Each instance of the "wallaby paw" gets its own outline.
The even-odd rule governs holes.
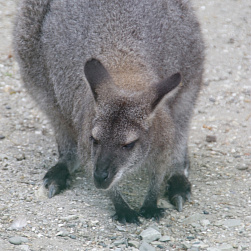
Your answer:
[[[67,164],[57,163],[55,166],[51,167],[45,175],[43,179],[43,181],[44,187],[48,189],[48,197],[51,198],[55,195],[59,193],[66,188],[67,188],[68,184],[68,181],[70,174],[66,165]]]
[[[142,207],[140,210],[140,216],[145,217],[143,218],[149,219],[153,218],[157,221],[158,221],[162,218],[163,218],[165,214],[165,210],[164,208],[152,207]]]
[[[191,195],[191,185],[186,176],[182,174],[175,174],[168,180],[168,184],[167,191],[169,200],[176,208],[180,213],[183,209],[183,206],[186,201],[190,201]]]
[[[112,219],[118,221],[123,224],[130,223],[134,223],[138,225],[142,224],[141,223],[139,219],[138,218],[139,214],[135,211],[131,209],[127,209],[129,210],[125,210],[118,212],[117,211],[113,217],[112,215]]]

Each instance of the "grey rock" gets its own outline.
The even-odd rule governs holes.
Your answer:
[[[230,219],[226,220],[223,220],[219,221],[216,223],[214,224],[220,226],[222,225],[226,227],[235,227],[241,225],[241,220],[237,219]]]
[[[16,236],[12,237],[9,239],[9,241],[10,243],[16,245],[22,245],[20,244],[24,243],[28,242],[28,239],[24,237]]]
[[[216,136],[212,135],[207,135],[206,138],[206,142],[212,143],[210,142],[216,142],[217,140]]]
[[[206,219],[204,219],[200,221],[200,224],[205,227],[205,226],[210,225],[210,221]]]
[[[163,236],[158,240],[162,242],[167,242],[171,240],[171,237],[169,236],[165,236],[167,235]]]
[[[234,249],[232,245],[228,244],[223,244],[217,248],[219,248],[219,250],[224,251],[232,251]]]
[[[128,246],[131,247],[133,247],[138,248],[140,244],[138,241],[134,241],[132,240],[128,242]]]
[[[69,235],[69,232],[65,230],[61,230],[63,231],[59,231],[56,235],[56,236],[65,237]]]
[[[139,251],[155,251],[155,248],[146,242],[144,241],[141,245],[139,249]]]
[[[156,229],[150,227],[142,231],[140,235],[144,241],[149,243],[150,242],[157,240],[161,237],[161,233],[156,230]]]
[[[116,240],[113,244],[115,245],[113,246],[118,246],[124,244],[125,244],[125,239],[118,239],[120,240]]]
[[[248,168],[248,166],[244,165],[236,167],[238,170],[247,170]]]
[[[191,224],[196,223],[201,220],[204,219],[205,219],[205,215],[204,215],[197,213],[195,214],[190,216],[183,220],[183,223],[186,224]]]

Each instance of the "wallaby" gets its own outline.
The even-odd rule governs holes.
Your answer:
[[[91,161],[93,168],[93,178],[96,187],[107,191],[115,207],[115,219],[121,222],[139,223],[139,216],[158,219],[164,215],[164,210],[157,207],[157,198],[163,181],[167,180],[167,193],[170,201],[181,212],[185,201],[190,199],[191,185],[188,180],[189,162],[187,147],[189,123],[202,80],[204,53],[204,46],[199,24],[196,18],[192,7],[188,0],[123,0],[117,1],[95,0],[22,0],[14,30],[14,48],[25,87],[47,115],[55,131],[59,155],[58,163],[49,169],[43,180],[50,198],[66,188],[70,175],[81,166]],[[126,174],[140,167],[148,169],[150,177],[149,189],[141,209],[137,212],[129,207],[118,190],[118,182]]]

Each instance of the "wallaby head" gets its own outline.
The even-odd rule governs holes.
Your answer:
[[[85,66],[85,74],[95,101],[95,117],[92,124],[92,128],[90,137],[92,146],[91,147],[92,158],[94,166],[94,182],[97,188],[108,189],[120,179],[124,173],[126,173],[142,164],[148,155],[151,148],[151,143],[156,132],[151,131],[152,122],[155,116],[156,111],[164,97],[171,91],[181,83],[181,75],[177,73],[158,83],[153,83],[148,90],[141,92],[131,92],[127,90],[122,90],[117,87],[112,78],[101,62],[95,59],[90,59]]]

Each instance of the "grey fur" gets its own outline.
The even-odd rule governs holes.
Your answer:
[[[46,174],[44,181],[50,192],[50,197],[59,192],[66,186],[68,176],[78,168],[80,164],[84,164],[91,158],[93,165],[94,180],[97,187],[107,189],[115,206],[117,220],[124,222],[138,222],[138,214],[129,207],[117,190],[116,184],[124,174],[142,166],[148,168],[151,179],[149,190],[140,213],[147,218],[152,217],[158,218],[163,215],[163,210],[157,208],[157,196],[164,177],[173,177],[169,182],[174,189],[177,174],[181,178],[181,187],[186,187],[185,195],[170,189],[170,194],[175,194],[170,200],[178,196],[185,200],[190,195],[190,184],[186,177],[188,169],[187,144],[189,122],[196,99],[201,86],[204,55],[204,47],[198,22],[188,0],[157,0],[137,1],[125,0],[117,1],[95,0],[24,0],[21,5],[14,29],[14,46],[25,87],[49,118],[54,128],[59,151],[59,164]],[[62,166],[64,170],[64,175],[58,172]]]

